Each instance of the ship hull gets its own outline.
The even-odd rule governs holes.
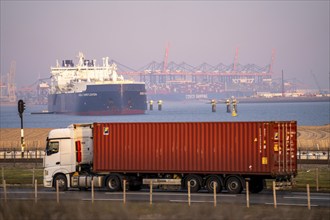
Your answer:
[[[87,115],[121,115],[140,114],[144,114],[146,109],[146,98],[145,85],[141,83],[131,83],[127,84],[110,84],[88,85],[86,90],[82,92],[68,93],[50,94],[48,97],[48,111],[58,114]]]

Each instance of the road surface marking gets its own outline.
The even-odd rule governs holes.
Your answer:
[[[215,201],[203,201],[191,200],[191,203],[212,203]],[[184,203],[188,203],[188,200],[168,200],[171,202]]]
[[[153,193],[153,195],[168,196],[187,196],[187,194],[186,193],[180,194],[182,193]],[[150,193],[149,192],[143,193],[145,192],[141,193],[127,192],[126,195],[150,195]],[[198,196],[213,197],[213,194],[191,194],[191,196]],[[120,192],[107,192],[104,194],[111,195],[121,195],[124,193]],[[237,197],[237,195],[233,195],[231,194],[225,195],[217,194],[217,197]]]
[[[284,203],[277,203],[277,205],[290,206],[306,206],[307,208],[307,204],[298,204]],[[264,203],[267,205],[274,205],[274,203]],[[316,207],[319,205],[312,205],[310,206]]]
[[[322,195],[326,196],[330,196],[330,193],[310,193],[310,195],[321,195],[324,196]],[[292,194],[301,195],[305,195],[308,193],[304,192],[292,192]]]
[[[94,199],[94,201],[123,201],[123,199]],[[82,199],[80,200],[86,201],[90,201],[93,199]]]
[[[307,195],[306,197],[300,196],[296,197],[292,196],[294,197],[292,197],[286,196],[282,198],[289,199],[302,199],[307,200]],[[310,197],[310,199],[321,200],[329,200],[330,202],[330,198],[322,197]]]
[[[36,192],[32,191],[27,192],[29,191],[22,191],[24,192],[20,191],[16,191],[18,192],[12,191],[7,191],[7,194],[33,194]],[[56,192],[46,192],[38,191],[38,194],[56,194]],[[65,192],[58,192],[61,194],[65,194]]]

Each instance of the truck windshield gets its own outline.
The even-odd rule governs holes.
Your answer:
[[[59,149],[59,142],[52,142],[48,141],[47,143],[46,150],[46,155],[48,156],[53,154],[58,153]]]

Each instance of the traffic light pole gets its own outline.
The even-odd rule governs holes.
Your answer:
[[[24,146],[25,148],[24,136],[23,121],[23,114],[20,114],[21,122],[21,157],[24,158]]]
[[[21,157],[24,158],[24,149],[25,145],[24,138],[23,121],[23,113],[25,109],[25,104],[23,100],[19,100],[18,103],[18,109],[19,115],[21,119]]]

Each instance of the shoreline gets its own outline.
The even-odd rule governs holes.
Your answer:
[[[324,150],[330,148],[330,124],[325,125],[317,126],[298,126],[297,131],[297,143],[298,149],[305,150]],[[54,128],[24,128],[24,138],[26,146],[24,150],[35,149],[45,149],[46,143],[46,139],[50,130]],[[0,128],[0,149],[7,149],[11,148],[16,149],[20,149],[20,128]]]
[[[285,103],[306,102],[330,102],[330,96],[299,96],[295,97],[235,97],[238,102],[241,103]],[[165,99],[162,101],[173,102],[181,102],[194,101],[207,100],[211,100],[211,98],[207,98],[209,99],[194,99],[174,100],[169,100]],[[17,102],[0,102],[1,107],[2,106],[7,106],[11,107],[17,105]],[[227,100],[223,98],[218,99],[225,102]],[[36,104],[28,103],[29,105],[33,105],[37,106],[40,104]],[[149,96],[148,98],[147,96],[147,100],[150,100]],[[47,106],[47,104],[43,105],[41,106]],[[230,98],[229,96],[228,99]]]
[[[303,96],[299,97],[274,97],[270,98],[262,97],[247,97],[237,98],[238,102],[241,103],[287,103],[306,102],[328,102],[330,101],[330,97],[328,96],[315,97],[313,96]]]

